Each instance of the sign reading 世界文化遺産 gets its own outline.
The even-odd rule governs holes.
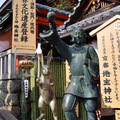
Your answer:
[[[12,42],[12,53],[16,53],[14,52],[21,53],[35,53],[36,45],[36,0],[13,0],[13,25]]]

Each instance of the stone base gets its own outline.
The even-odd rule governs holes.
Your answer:
[[[14,115],[5,108],[7,107],[2,106],[4,107],[0,107],[0,119],[5,120],[18,120],[13,116]]]

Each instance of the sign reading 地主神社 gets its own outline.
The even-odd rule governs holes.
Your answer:
[[[100,71],[100,77],[101,95],[101,103],[103,108],[111,107],[114,108],[120,108],[120,72],[120,16],[118,15],[117,15],[112,18],[113,19],[108,20],[108,21],[91,32],[90,33],[91,36],[93,36],[96,34],[97,34],[98,50],[99,61]]]
[[[13,23],[12,40],[12,53],[16,53],[14,52],[21,53],[35,53],[36,45],[36,0],[13,0]]]

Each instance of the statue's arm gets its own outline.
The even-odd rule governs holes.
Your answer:
[[[68,60],[70,56],[70,48],[65,42],[61,40],[58,34],[56,27],[56,22],[55,24],[54,20],[56,17],[55,13],[51,11],[47,14],[47,16],[49,23],[49,28],[51,29],[43,33],[40,33],[40,37],[43,38],[48,41],[57,48],[58,52],[66,59]]]
[[[89,47],[89,51],[90,59],[97,64],[99,64],[98,56],[94,48],[93,47]]]
[[[68,60],[71,55],[70,54],[70,49],[69,45],[67,45],[64,41],[60,40],[61,41],[58,40],[56,44],[53,44],[57,47],[56,48],[61,55],[66,59]],[[58,41],[59,41],[59,42],[58,43]]]
[[[89,53],[88,64],[88,68],[90,68],[91,72],[91,73],[94,77],[98,76],[99,72],[99,63],[98,56],[94,48],[93,47],[89,47]]]
[[[55,27],[51,29],[47,32],[45,33],[40,33],[40,37],[48,41],[49,41],[49,43],[55,46],[60,54],[66,59],[68,60],[70,56],[70,49],[69,45],[68,45],[62,40],[61,39],[59,36],[57,31]]]

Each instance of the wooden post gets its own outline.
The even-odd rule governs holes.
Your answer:
[[[37,86],[36,87],[36,82],[35,78],[37,75],[37,67],[36,69],[37,65],[37,63],[35,60],[34,64],[35,62],[34,68],[32,68],[30,72],[31,76],[30,81],[30,88],[31,92],[30,96],[31,104],[31,120],[36,120],[37,119],[39,115],[38,102],[39,94],[39,90]]]

